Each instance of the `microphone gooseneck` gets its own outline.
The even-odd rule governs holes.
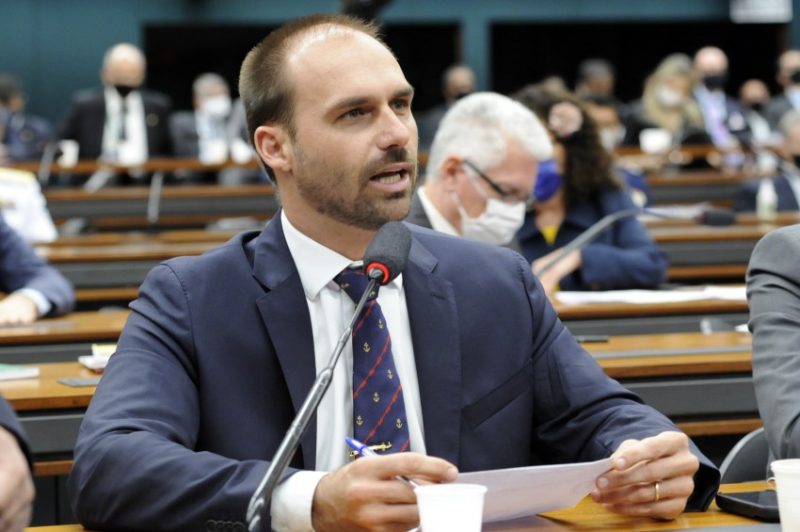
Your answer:
[[[377,231],[364,256],[365,272],[370,280],[356,307],[348,325],[340,336],[327,364],[318,374],[307,395],[279,446],[264,476],[249,501],[246,516],[249,532],[253,532],[260,529],[267,530],[267,504],[296,451],[299,443],[331,382],[334,370],[344,348],[350,341],[353,329],[367,301],[369,294],[376,289],[378,284],[387,284],[401,273],[407,262],[411,244],[410,230],[401,222],[388,222]]]

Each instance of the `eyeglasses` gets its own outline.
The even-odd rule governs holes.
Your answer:
[[[517,191],[507,190],[483,172],[473,163],[467,159],[463,159],[463,163],[476,173],[480,177],[500,196],[502,202],[512,204],[522,202],[526,204],[526,206],[532,204],[532,198],[529,194],[525,194],[523,198]]]

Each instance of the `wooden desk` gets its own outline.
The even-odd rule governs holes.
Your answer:
[[[224,217],[252,217],[262,220],[269,218],[277,209],[278,204],[271,185],[259,184],[228,187],[214,185],[178,186],[164,186],[159,197],[158,226],[175,226],[200,227]],[[147,219],[150,191],[149,187],[113,187],[92,193],[79,189],[54,189],[46,191],[45,195],[51,215],[58,223],[70,218],[87,218],[94,227],[102,229],[147,227],[151,225]]]
[[[682,204],[702,202],[709,202],[722,206],[730,206],[736,193],[740,186],[749,180],[757,178],[744,175],[740,173],[728,174],[715,170],[694,171],[688,170],[672,175],[647,175],[647,182],[650,188],[650,196],[653,204]]]
[[[597,334],[615,335],[636,334],[645,331],[651,334],[677,332],[694,332],[700,330],[700,321],[707,316],[717,317],[731,324],[745,323],[750,315],[745,301],[705,300],[682,303],[637,304],[625,303],[581,304],[571,305],[555,302],[554,306],[566,326],[576,335]]]
[[[99,342],[116,342],[129,314],[129,310],[116,312],[74,312],[62,317],[41,320],[31,325],[24,326],[0,327],[0,363],[31,363],[65,361],[75,361],[79,355],[90,354],[91,344]]]
[[[664,522],[646,518],[634,518],[621,516],[608,512],[601,506],[586,498],[573,508],[551,512],[537,516],[501,523],[485,525],[483,529],[487,531],[523,532],[534,530],[545,532],[551,531],[586,530],[643,531],[687,529],[699,529],[726,526],[755,526],[762,522],[720,511],[714,502],[707,512],[697,513],[686,513],[675,520]],[[729,492],[753,491],[766,488],[764,482],[723,485],[720,491]],[[84,530],[80,525],[61,525],[63,526],[35,527],[25,529],[31,532],[80,532]]]

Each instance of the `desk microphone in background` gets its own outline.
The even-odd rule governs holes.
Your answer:
[[[648,214],[656,217],[670,219],[692,220],[701,225],[716,226],[727,226],[736,223],[736,216],[732,211],[712,208],[708,209],[703,209],[697,214],[693,216],[689,215],[672,213],[665,209],[653,208],[642,208],[636,207],[618,211],[602,218],[562,248],[560,252],[550,261],[533,273],[538,276],[543,274],[551,269],[563,260],[573,251],[581,249],[594,240],[617,221],[642,214]]]
[[[267,506],[274,490],[295,453],[300,441],[330,384],[337,363],[344,348],[351,340],[352,331],[366,303],[369,293],[375,290],[376,286],[388,284],[402,272],[406,265],[411,245],[411,235],[409,230],[402,222],[389,222],[379,229],[367,249],[363,260],[365,272],[369,281],[348,325],[339,338],[327,365],[318,374],[309,392],[286,433],[259,485],[250,500],[247,511],[248,531],[253,532],[260,529],[267,530],[270,524],[265,523]]]

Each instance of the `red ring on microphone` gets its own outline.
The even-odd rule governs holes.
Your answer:
[[[373,262],[369,263],[365,269],[368,275],[375,268],[379,269],[383,273],[382,277],[379,282],[382,286],[388,283],[390,278],[388,266],[378,262]]]

